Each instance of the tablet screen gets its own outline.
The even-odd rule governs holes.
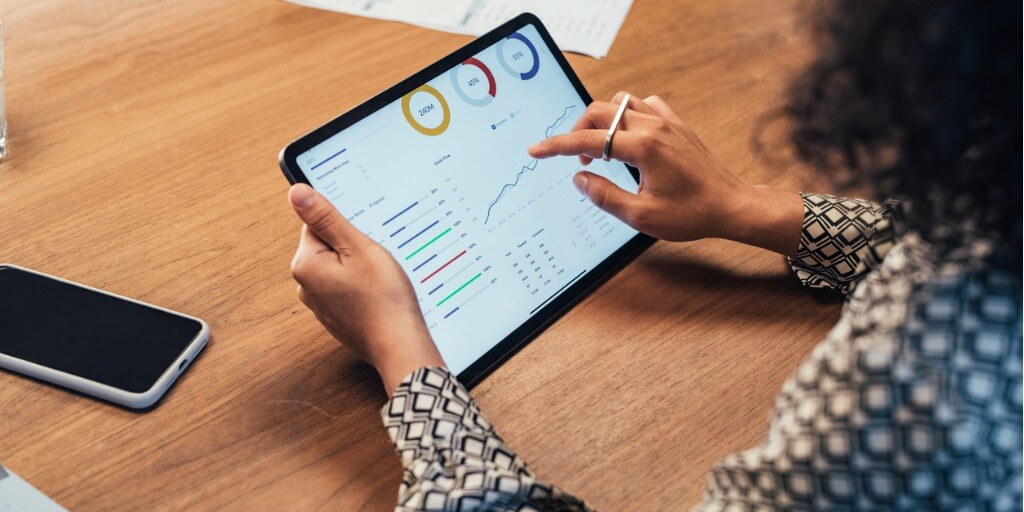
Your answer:
[[[571,178],[582,167],[574,156],[539,160],[529,157],[526,148],[546,137],[568,132],[586,108],[583,101],[534,26],[529,24],[298,156],[296,162],[313,187],[328,198],[353,224],[386,247],[410,276],[429,329],[451,371],[457,375],[636,235],[634,230],[594,206],[575,189]],[[585,168],[606,177],[633,193],[638,185],[624,164],[596,161]]]

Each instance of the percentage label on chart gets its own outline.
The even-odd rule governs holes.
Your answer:
[[[461,65],[454,68],[450,71],[450,80],[457,95],[468,104],[479,107],[485,106],[493,100],[497,93],[497,84],[489,67],[482,61],[474,57],[466,60]]]
[[[540,64],[540,57],[535,45],[524,35],[516,32],[499,41],[496,52],[500,64],[510,75],[525,80],[530,80],[537,74]]]

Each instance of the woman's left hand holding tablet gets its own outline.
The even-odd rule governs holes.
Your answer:
[[[412,286],[406,274],[387,250],[361,232],[339,213],[327,199],[305,184],[296,184],[289,191],[289,202],[304,224],[298,248],[292,263],[292,274],[298,285],[298,297],[338,341],[377,369],[389,394],[393,393],[403,377],[415,370],[425,366],[445,366],[427,328]]]

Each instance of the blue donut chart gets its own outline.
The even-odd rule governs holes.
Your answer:
[[[539,70],[539,55],[537,50],[533,43],[526,37],[518,32],[514,32],[498,43],[496,47],[496,51],[499,62],[504,69],[510,74],[524,80],[528,80],[534,77]],[[506,60],[503,50],[506,42],[513,39],[520,41],[527,46],[531,53],[533,60],[532,66],[528,71],[521,73],[512,68]]]

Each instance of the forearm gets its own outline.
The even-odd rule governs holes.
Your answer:
[[[422,343],[410,343],[403,347],[403,350],[397,351],[393,354],[374,364],[380,376],[385,389],[389,396],[393,396],[396,390],[404,378],[418,369],[430,366],[443,368],[445,364],[432,341],[428,344]]]
[[[748,186],[729,203],[728,212],[722,225],[721,237],[776,252],[789,257],[795,257],[799,246],[804,216],[804,207],[802,199],[798,193],[779,190],[762,185]]]
[[[417,307],[414,319],[412,314],[393,315],[391,311],[379,314],[381,318],[366,328],[366,339],[362,344],[366,346],[365,358],[377,371],[384,387],[389,396],[393,396],[396,389],[404,378],[418,369],[430,366],[444,368],[445,364]]]

